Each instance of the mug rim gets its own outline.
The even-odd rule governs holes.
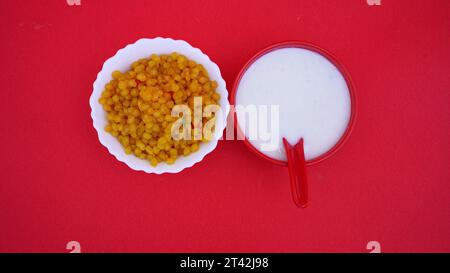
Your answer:
[[[278,42],[265,47],[252,56],[243,66],[236,77],[230,93],[230,104],[235,107],[236,95],[239,84],[243,76],[248,69],[256,60],[269,53],[276,50],[286,48],[300,48],[312,51],[324,57],[336,67],[343,76],[347,84],[349,92],[351,104],[351,112],[348,124],[343,134],[335,145],[325,153],[312,159],[306,161],[306,165],[311,166],[319,163],[331,157],[345,144],[354,128],[357,112],[357,101],[353,82],[348,72],[342,64],[329,52],[323,48],[309,42],[297,40],[287,40],[289,41]],[[268,156],[260,151],[252,144],[241,130],[238,124],[237,115],[235,110],[233,110],[234,126],[239,140],[243,140],[245,145],[249,149],[258,156],[278,165],[287,166],[287,161],[276,159]]]

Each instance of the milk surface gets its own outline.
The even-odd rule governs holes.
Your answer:
[[[236,97],[236,110],[238,124],[253,146],[271,158],[286,161],[286,157],[281,137],[285,137],[293,145],[303,138],[305,155],[306,160],[312,160],[322,155],[328,151],[337,143],[344,133],[350,120],[351,110],[351,102],[349,88],[343,76],[334,64],[320,54],[309,50],[298,48],[284,48],[267,53],[254,62],[244,74],[238,86]],[[249,119],[249,114],[238,107],[256,106],[259,110],[264,106],[279,105],[279,117],[262,112],[258,112],[258,122]],[[268,116],[270,138],[258,136],[249,137],[250,133],[249,127],[259,124]],[[276,112],[276,106],[272,110],[267,112]],[[267,145],[268,141],[276,145]],[[278,123],[278,128],[272,125]]]

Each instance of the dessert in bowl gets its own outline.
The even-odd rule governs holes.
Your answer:
[[[94,89],[90,99],[91,113],[94,127],[97,131],[100,142],[119,160],[135,170],[140,170],[150,173],[176,173],[199,162],[216,147],[226,125],[226,117],[229,111],[228,94],[225,83],[216,64],[206,55],[184,41],[164,38],[142,39],[121,49],[112,57],[105,62],[94,84]],[[177,106],[185,106],[188,112],[174,111]],[[203,111],[209,106],[217,106],[213,111]],[[200,116],[190,117],[200,109]],[[209,123],[209,131],[203,127]]]

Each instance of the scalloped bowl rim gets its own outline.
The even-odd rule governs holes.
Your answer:
[[[221,75],[219,67],[205,54],[199,49],[192,46],[184,40],[176,40],[169,38],[156,37],[158,38],[143,38],[118,50],[116,54],[104,62],[102,68],[93,84],[93,91],[90,97],[89,103],[91,108],[91,117],[100,142],[117,160],[124,163],[133,170],[156,174],[169,173],[177,173],[203,160],[204,157],[215,149],[225,129],[230,107],[228,99],[228,93],[225,82]],[[175,51],[203,65],[208,72],[211,79],[217,81],[218,85],[216,91],[221,95],[220,104],[222,111],[221,117],[216,120],[214,139],[206,143],[202,143],[198,151],[185,157],[183,156],[179,157],[173,165],[169,165],[163,162],[154,167],[150,165],[148,161],[140,159],[133,155],[127,155],[119,142],[116,138],[104,131],[104,128],[107,123],[105,113],[98,100],[104,88],[105,84],[112,79],[111,74],[114,70],[124,71],[130,68],[131,63],[141,58],[149,57],[152,53],[161,54],[168,54]]]

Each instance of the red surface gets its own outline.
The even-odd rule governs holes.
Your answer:
[[[450,103],[450,43],[448,14],[450,1],[382,0],[382,6],[368,6],[365,0],[281,1],[120,1],[82,0],[82,7],[68,6],[64,0],[42,1],[2,1],[0,11],[1,58],[3,66],[0,75],[1,150],[0,179],[0,251],[66,252],[66,242],[79,241],[83,252],[124,251],[164,252],[169,251],[272,251],[276,252],[331,251],[367,252],[366,243],[379,240],[382,252],[450,251],[450,146],[449,141]],[[151,175],[133,171],[113,158],[100,143],[92,126],[88,101],[96,75],[104,61],[125,45],[143,37],[157,36],[183,39],[200,48],[219,65],[229,88],[244,63],[262,47],[284,40],[305,40],[321,46],[334,54],[351,73],[358,99],[358,117],[351,137],[335,156],[317,165],[308,167],[310,206],[306,209],[298,209],[291,200],[287,169],[270,163],[256,156],[240,141],[224,141],[199,164],[176,175]]]

